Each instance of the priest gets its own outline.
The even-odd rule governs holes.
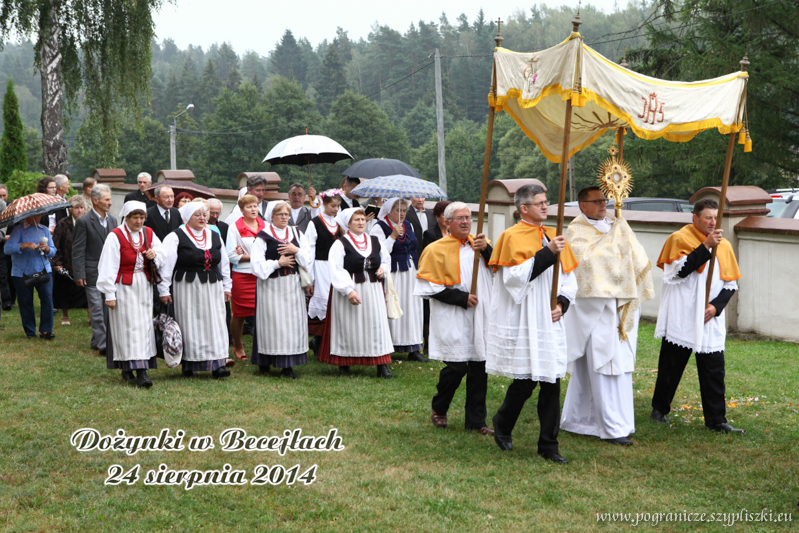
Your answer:
[[[490,265],[496,273],[491,298],[486,343],[486,369],[489,374],[512,378],[503,403],[493,418],[494,438],[501,450],[513,450],[511,434],[525,403],[540,384],[537,410],[541,426],[537,453],[544,458],[560,464],[569,464],[559,453],[558,436],[560,413],[560,379],[565,375],[567,363],[565,328],[561,319],[578,291],[573,271],[578,266],[574,254],[563,236],[556,236],[553,228],[544,228],[548,204],[544,188],[538,185],[524,185],[517,190],[513,199],[522,220],[501,234],[492,253]],[[550,299],[554,268],[560,268],[557,304],[552,310]]]
[[[487,375],[485,371],[485,327],[487,323],[491,290],[491,275],[488,266],[492,250],[484,235],[471,235],[471,211],[465,203],[455,202],[448,205],[443,213],[450,234],[428,246],[420,258],[415,295],[429,300],[431,328],[429,358],[444,362],[446,366],[441,370],[436,393],[433,397],[431,419],[434,426],[445,429],[447,425],[447,413],[453,398],[464,376],[466,376],[465,428],[487,436],[494,433],[486,424],[486,407]],[[483,257],[478,266],[478,282],[476,294],[470,294],[472,284],[475,252]]]
[[[625,220],[607,214],[607,200],[598,186],[584,187],[577,196],[581,214],[569,224],[566,236],[579,262],[575,272],[578,288],[577,297],[564,321],[567,335],[568,371],[571,375],[564,403],[560,428],[566,431],[598,437],[606,442],[617,445],[632,445],[629,435],[635,431],[633,387],[632,375],[636,358],[638,324],[641,303],[654,297],[650,263],[644,249]]]
[[[745,430],[732,427],[726,420],[724,352],[726,337],[725,307],[738,287],[737,281],[741,275],[731,244],[722,237],[722,230],[716,228],[718,203],[709,199],[702,199],[695,204],[693,210],[693,223],[670,235],[661,252],[657,265],[663,269],[663,283],[655,337],[663,339],[659,358],[657,379],[653,397],[651,417],[655,422],[667,423],[672,401],[691,353],[695,353],[705,425],[708,429],[719,432],[744,434]],[[708,302],[705,304],[709,262],[713,245],[718,247]]]

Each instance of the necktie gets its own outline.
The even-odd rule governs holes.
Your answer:
[[[168,226],[170,222],[170,211],[168,210],[166,211],[165,212],[165,220],[167,224]]]

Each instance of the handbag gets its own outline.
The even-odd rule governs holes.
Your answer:
[[[148,260],[145,258],[146,263],[147,263],[150,275],[150,282],[154,285],[158,285],[163,281],[159,271],[155,263],[155,260]],[[151,249],[149,244],[147,240],[147,233],[146,228],[142,228],[142,232],[145,246],[145,251]]]
[[[301,284],[301,288],[305,288],[313,284],[313,278],[308,270],[298,264],[298,269],[300,277]],[[292,229],[299,242],[299,235],[297,235],[297,231],[298,231],[296,227],[292,227]]]
[[[46,270],[46,266],[44,263],[44,256],[40,251],[40,255],[43,265],[42,271],[31,274],[23,274],[23,283],[26,288],[30,288],[44,285],[50,282],[50,275]],[[37,228],[37,234],[38,232],[38,226]]]
[[[404,314],[400,306],[399,298],[394,286],[390,272],[385,272],[386,286],[386,306],[388,319],[395,320],[401,318]]]
[[[181,364],[182,357],[183,344],[181,330],[174,318],[174,309],[173,304],[162,304],[158,316],[153,319],[157,356],[164,359],[167,367],[174,368]]]

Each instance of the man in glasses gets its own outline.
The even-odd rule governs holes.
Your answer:
[[[607,213],[607,200],[598,186],[584,187],[577,196],[581,213],[570,223],[566,235],[579,262],[575,274],[579,290],[565,321],[568,343],[568,355],[570,379],[563,408],[561,430],[598,437],[611,444],[632,445],[629,435],[635,431],[632,377],[636,358],[638,322],[641,304],[654,296],[650,264],[645,251],[624,219],[616,219]]]
[[[547,192],[542,186],[529,184],[519,188],[514,195],[514,202],[521,218],[520,222],[504,231],[496,243],[489,264],[496,273],[492,291],[486,337],[486,370],[489,374],[512,378],[503,403],[493,419],[495,441],[502,451],[513,450],[511,434],[525,403],[540,384],[537,409],[540,426],[537,453],[545,459],[561,464],[569,463],[559,452],[557,439],[560,415],[560,380],[566,373],[567,360],[565,327],[561,318],[578,291],[573,272],[578,263],[564,236],[556,236],[555,228],[544,228],[543,223],[547,218]],[[550,305],[554,268],[560,268],[556,306]]]

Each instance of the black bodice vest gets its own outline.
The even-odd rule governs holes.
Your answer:
[[[265,260],[280,260],[280,254],[277,249],[283,243],[278,240],[270,233],[263,230],[258,233],[258,238],[265,240],[267,245],[265,255]],[[269,277],[274,278],[299,273],[298,265],[295,261],[295,267],[282,267],[275,270]],[[296,228],[287,227],[292,238],[290,242],[299,248],[299,241]]]
[[[417,246],[418,242],[412,227],[409,221],[405,220],[403,223],[403,240],[395,240],[391,253],[391,272],[394,273],[398,271],[403,272],[408,271],[411,259],[418,270],[418,259]],[[377,221],[387,238],[391,235],[392,230],[384,220]]]
[[[329,252],[330,248],[336,240],[337,236],[330,233],[326,226],[325,222],[321,218],[322,215],[311,219],[316,229],[317,235],[317,239],[315,251],[315,260],[328,261]]]
[[[370,282],[379,282],[376,273],[381,265],[381,246],[379,241],[376,237],[366,235],[371,241],[372,246],[370,255],[365,257],[359,253],[351,242],[347,238],[343,237],[338,238],[345,247],[344,265],[344,269],[348,271],[356,283],[361,283],[365,282],[368,276]]]
[[[177,260],[174,269],[173,280],[178,281],[183,281],[191,282],[198,277],[201,283],[221,281],[222,277],[219,268],[222,251],[221,238],[216,232],[210,231],[213,246],[208,250],[200,250],[182,228],[174,231],[178,236]]]

